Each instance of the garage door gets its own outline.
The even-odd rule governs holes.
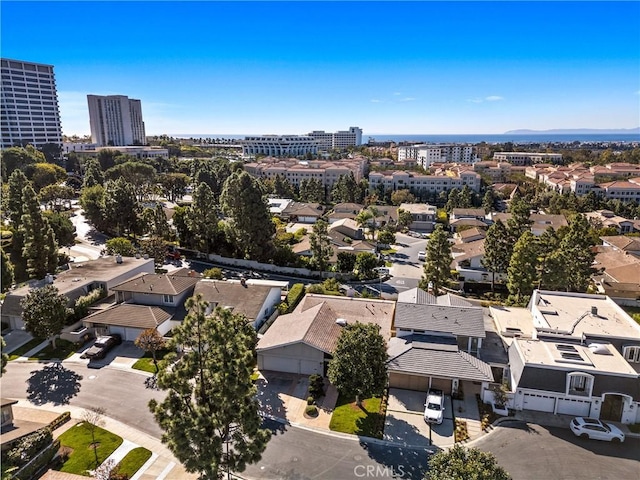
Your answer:
[[[587,400],[574,399],[570,399],[560,398],[558,401],[557,414],[565,414],[577,416],[581,416],[588,417],[590,413],[591,402]]]
[[[431,384],[431,388],[436,389],[442,390],[444,394],[451,394],[452,381],[449,379],[445,379],[433,378]]]
[[[109,326],[108,329],[109,333],[117,334],[121,335],[122,339],[125,341],[135,341],[142,331],[141,329],[130,328],[113,326]]]
[[[548,396],[546,395],[532,394],[524,393],[524,401],[523,408],[526,410],[533,410],[553,413],[555,405],[555,397]]]
[[[390,387],[404,389],[426,392],[429,385],[429,378],[413,375],[407,375],[393,372],[389,374],[389,383]]]
[[[298,373],[298,360],[274,356],[258,355],[258,362],[260,370],[268,370],[280,372]]]

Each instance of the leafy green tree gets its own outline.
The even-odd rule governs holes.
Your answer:
[[[357,215],[355,219],[358,225],[359,225],[364,229],[368,229],[371,235],[372,240],[375,240],[375,235],[378,228],[377,219],[380,215],[379,211],[377,207],[373,205],[369,205],[368,207],[364,209]]]
[[[321,273],[327,270],[329,260],[333,252],[331,245],[330,237],[328,235],[328,223],[321,219],[313,225],[313,230],[309,237],[310,243],[310,248],[312,253],[311,264],[314,268],[318,269]]]
[[[9,219],[12,226],[16,230],[20,228],[24,211],[24,206],[22,196],[25,189],[29,184],[29,181],[21,170],[16,170],[10,175],[8,183],[8,189],[7,208],[9,212]]]
[[[251,380],[253,370],[257,333],[244,316],[234,314],[228,309],[216,308],[211,315],[207,315],[209,304],[198,295],[187,300],[186,307],[189,313],[182,324],[173,329],[174,335],[169,343],[169,349],[173,351],[179,346],[185,350],[182,358],[169,369],[161,367],[158,377],[158,386],[168,393],[162,402],[151,400],[149,406],[157,422],[164,431],[162,440],[190,473],[198,473],[200,480],[219,478],[222,472],[242,472],[247,464],[259,461],[270,436],[270,431],[262,428],[255,386]],[[175,354],[169,354],[162,363],[175,359]]]
[[[393,228],[387,225],[380,230],[378,237],[378,242],[387,245],[391,245],[395,243],[396,239],[395,232]]]
[[[538,249],[537,269],[538,273],[538,288],[557,290],[565,287],[566,283],[566,276],[563,257],[561,253],[558,249],[560,239],[553,228],[549,228],[537,239]]]
[[[68,214],[51,211],[41,212],[51,227],[56,239],[56,243],[60,246],[68,246],[73,245],[76,237],[76,231],[75,227],[71,221]]]
[[[158,183],[160,184],[162,193],[169,201],[174,202],[182,197],[186,194],[186,190],[189,184],[189,176],[183,173],[165,173],[158,176]]]
[[[487,231],[486,237],[484,243],[484,255],[482,259],[482,264],[486,269],[492,273],[492,292],[495,284],[495,273],[505,273],[508,267],[512,250],[509,244],[509,239],[507,229],[502,221],[500,220],[491,225]]]
[[[106,251],[108,255],[119,255],[129,257],[134,256],[136,252],[136,249],[132,242],[128,239],[123,237],[116,237],[106,241]]]
[[[448,192],[447,201],[445,207],[446,211],[449,213],[455,208],[460,208],[460,190],[457,188],[453,188]]]
[[[137,347],[141,349],[146,353],[151,353],[154,364],[157,373],[159,370],[157,358],[157,353],[166,348],[166,343],[162,335],[158,332],[156,328],[150,328],[141,332],[134,342]]]
[[[215,201],[215,197],[211,189],[208,184],[201,182],[193,195],[192,204],[188,207],[185,219],[185,222],[190,234],[190,244],[200,251],[206,253],[211,253],[216,238],[219,234],[218,229],[218,210]]]
[[[2,165],[2,178],[5,180],[11,176],[15,170],[23,170],[28,166],[40,162],[46,162],[45,156],[31,145],[27,145],[26,147],[12,147],[5,149],[0,152],[0,161]]]
[[[64,295],[60,294],[57,288],[52,285],[48,284],[43,287],[31,290],[21,301],[22,311],[22,318],[25,324],[26,330],[36,337],[51,339],[54,349],[56,345],[56,336],[60,334],[65,324],[67,317],[71,314],[71,310],[67,306],[70,300]]]
[[[467,448],[457,444],[448,450],[441,451],[430,457],[429,462],[428,470],[425,475],[424,480],[510,480],[510,476],[497,462],[494,456],[490,453],[482,451],[476,448]]]
[[[342,251],[337,254],[337,262],[336,267],[339,272],[346,273],[352,272],[354,269],[356,261],[356,257],[353,253],[347,252]]]
[[[168,240],[172,235],[172,231],[170,227],[162,204],[157,203],[154,208],[145,208],[142,215],[144,223],[146,224],[146,231],[152,235]]]
[[[295,194],[293,187],[287,178],[277,174],[274,180],[274,194],[281,198],[294,198]]]
[[[58,265],[58,246],[55,240],[55,236],[51,227],[42,213],[38,199],[35,192],[31,186],[27,186],[23,193],[23,197],[24,213],[22,217],[22,224],[20,228],[20,233],[24,241],[22,252],[22,256],[26,261],[26,272],[29,278],[42,278],[48,273],[54,273]]]
[[[409,227],[413,221],[412,215],[409,211],[402,209],[398,209],[398,224],[400,228],[409,228]]]
[[[39,195],[40,200],[47,205],[50,210],[62,210],[65,202],[69,203],[69,201],[75,197],[74,189],[68,186],[59,184],[54,184],[46,186],[40,190]]]
[[[30,180],[31,180],[35,190],[39,191],[47,185],[55,185],[67,179],[67,173],[63,168],[57,165],[48,163],[36,163],[25,167],[25,173]]]
[[[141,208],[136,196],[135,188],[121,177],[114,181],[111,180],[106,182],[104,197],[104,218],[107,225],[114,229],[115,233],[119,236],[126,232],[135,234],[138,230],[140,225],[139,216],[141,213]]]
[[[442,226],[442,224],[438,224],[431,235],[427,244],[425,255],[425,262],[423,267],[424,273],[420,282],[420,288],[427,290],[431,283],[434,294],[438,294],[442,286],[446,285],[451,275],[451,264],[452,260],[451,251],[451,246],[448,239],[448,235]]]
[[[517,304],[522,304],[526,303],[534,288],[537,278],[537,262],[539,250],[537,242],[533,234],[529,231],[525,231],[521,236],[514,247],[507,272],[508,274],[508,280],[507,287],[510,294],[509,298],[512,303]]]
[[[458,202],[458,208],[471,208],[473,205],[474,193],[468,185],[464,185],[459,195]]]
[[[142,253],[154,259],[156,268],[160,268],[164,265],[167,249],[167,242],[159,236],[153,236],[140,241],[140,249]]]
[[[8,291],[14,281],[14,268],[4,250],[0,247],[0,258],[1,262],[0,264],[1,268],[0,269],[1,275],[0,279],[1,287],[1,291],[4,292]]]
[[[103,172],[111,168],[115,165],[115,158],[120,155],[119,151],[111,149],[103,149],[99,151],[97,157],[97,161],[98,161]]]
[[[485,213],[489,213],[495,210],[495,206],[496,200],[496,196],[493,188],[488,188],[483,196],[482,207],[485,211]]]
[[[104,176],[99,162],[96,159],[90,158],[85,161],[84,167],[84,171],[83,188],[87,188],[92,187],[98,185],[102,186],[104,182]]]
[[[528,203],[517,195],[511,202],[509,206],[509,213],[511,213],[511,217],[507,222],[507,226],[511,242],[511,245],[514,245],[523,233],[530,230],[532,222],[530,219],[530,211],[531,207],[529,203]]]
[[[407,189],[401,189],[399,190],[395,190],[391,195],[391,201],[393,205],[399,205],[403,203],[414,203],[416,200],[415,196]]]
[[[273,237],[276,229],[271,221],[268,205],[263,196],[260,185],[254,177],[244,171],[240,172],[236,171],[226,180],[221,195],[221,202],[224,213],[230,217],[229,222],[236,243],[241,253],[247,258],[259,260],[268,260],[273,250]]]
[[[377,273],[375,268],[379,266],[379,261],[375,254],[368,252],[359,252],[356,256],[356,258],[353,270],[358,276],[358,278],[363,279],[372,279],[377,277]]]
[[[95,186],[83,187],[79,202],[84,211],[84,214],[87,219],[97,230],[102,231],[105,229],[106,218],[105,217],[105,188],[101,185],[93,185]]]
[[[142,202],[150,196],[156,183],[156,169],[150,165],[141,162],[133,161],[127,161],[127,162],[116,165],[104,172],[104,175],[107,180],[113,180],[124,179],[125,182],[130,185],[134,192],[138,202]]]
[[[312,178],[310,179],[305,179],[301,181],[300,186],[299,197],[301,201],[306,202],[323,202],[325,198],[325,191],[324,186],[321,180]]]
[[[380,333],[380,326],[375,324],[351,323],[342,330],[328,367],[328,378],[342,395],[355,397],[357,406],[361,406],[363,398],[381,395],[386,387],[387,383],[387,347],[386,342]]]

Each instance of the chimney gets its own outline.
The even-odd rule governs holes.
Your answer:
[[[246,288],[247,286],[246,280],[245,278],[241,278],[240,283],[242,286]]]
[[[596,316],[598,316],[598,310],[597,306],[592,306],[591,309],[591,315]]]
[[[116,255],[115,259],[117,264],[122,264],[123,262],[122,256],[119,254],[117,255]]]

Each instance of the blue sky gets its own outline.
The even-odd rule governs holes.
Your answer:
[[[122,94],[141,99],[147,134],[176,133],[247,134],[297,134],[317,130],[335,131],[358,125],[368,134],[395,134],[500,133],[513,129],[592,128],[632,128],[640,125],[640,2],[357,2],[128,2],[1,1],[1,52],[3,57],[52,64],[55,69],[64,134],[89,134],[86,94]]]

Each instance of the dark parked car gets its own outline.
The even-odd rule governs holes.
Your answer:
[[[93,346],[88,349],[82,356],[82,358],[97,359],[103,359],[110,350],[117,345],[121,344],[122,340],[121,336],[118,334],[110,334],[112,335],[102,336],[97,338]]]

